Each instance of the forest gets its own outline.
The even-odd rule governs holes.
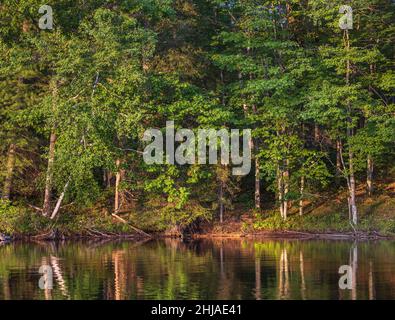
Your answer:
[[[65,0],[49,1],[44,8],[41,0],[1,0],[0,8],[0,235],[38,235],[55,229],[64,235],[83,235],[90,236],[158,233],[177,234],[186,230],[193,232],[244,233],[286,230],[317,232],[376,232],[395,235],[395,74],[394,70],[395,2],[391,0],[123,0]],[[173,121],[175,128],[187,128],[195,132],[202,128],[252,130],[249,145],[252,157],[251,171],[245,176],[232,175],[233,164],[146,164],[142,155],[147,144],[143,138],[145,130],[152,128],[164,131],[168,121]]]

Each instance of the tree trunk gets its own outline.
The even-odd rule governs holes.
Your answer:
[[[340,154],[341,148],[341,143],[339,139],[337,139],[336,142],[336,169],[335,178],[337,185],[339,182],[339,180],[341,176],[342,171],[341,168],[341,158]]]
[[[373,173],[374,165],[372,157],[369,155],[368,154],[367,161],[367,179],[366,183],[367,191],[368,196],[371,197],[373,192]]]
[[[283,173],[278,164],[277,169],[277,181],[278,195],[278,199],[280,208],[280,212],[281,218],[285,219],[284,218],[283,205]]]
[[[3,188],[3,192],[2,199],[6,200],[10,200],[11,190],[12,186],[13,174],[15,166],[16,154],[15,156],[16,150],[16,145],[12,143],[11,143],[9,147],[7,159],[7,166],[6,175]]]
[[[122,160],[118,159],[116,161],[117,170],[116,174],[115,189],[114,209],[115,213],[116,213],[119,211],[121,203],[120,198],[120,186],[122,175],[120,165],[121,165],[121,161]]]
[[[50,219],[53,220],[56,216],[59,210],[64,197],[68,187],[69,183],[69,180],[64,187],[64,189],[60,196],[58,200],[51,216]]]
[[[223,193],[223,183],[224,182],[220,181],[219,186],[218,196],[219,206],[219,216],[220,222],[222,225],[223,221],[224,212]]]
[[[289,190],[289,172],[288,168],[289,164],[289,160],[287,158],[286,162],[286,166],[287,168],[284,172],[284,177],[283,181],[284,185],[284,192],[283,211],[283,217],[285,221],[287,219],[288,203],[287,197]]]
[[[356,195],[355,179],[354,170],[354,157],[352,149],[349,146],[349,201],[350,211],[352,218],[353,225],[357,225],[357,218]],[[348,101],[348,113],[347,136],[349,140],[353,135],[352,121],[351,117],[352,113],[352,109],[350,101]],[[346,66],[346,85],[349,86],[350,84],[351,64],[349,59],[347,59]],[[348,30],[346,28],[345,32],[346,50],[349,51],[350,49],[350,43]]]
[[[258,152],[257,143],[252,138],[249,143],[250,149],[254,152],[255,162],[255,184],[254,189],[255,187],[254,198],[255,209],[260,209],[260,205],[261,201],[260,196],[260,174],[259,161],[256,153]],[[255,109],[257,108],[254,108],[254,112],[256,112]]]
[[[53,129],[50,136],[49,156],[48,159],[47,171],[46,176],[45,191],[43,209],[43,214],[44,216],[48,216],[50,212],[51,208],[52,189],[53,177],[53,170],[55,154],[55,145],[57,137]]]
[[[349,156],[350,186],[350,208],[352,219],[353,225],[357,225],[357,217],[356,196],[356,188],[354,172],[353,156],[353,152],[349,150]]]
[[[306,177],[302,176],[300,182],[300,192],[299,209],[299,215],[302,216],[303,214],[303,202],[304,192],[305,178]]]
[[[255,207],[256,209],[260,209],[261,207],[261,203],[260,184],[260,174],[259,161],[257,157],[255,159]]]

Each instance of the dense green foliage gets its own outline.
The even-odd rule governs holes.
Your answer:
[[[90,213],[97,221],[110,222],[109,213],[129,213],[129,220],[145,229],[160,230],[176,225],[189,226],[198,220],[216,218],[218,211],[232,212],[235,208],[263,210],[280,209],[283,220],[297,208],[302,216],[304,206],[319,201],[321,196],[338,189],[346,191],[354,228],[357,214],[355,206],[356,186],[367,183],[367,194],[372,194],[376,180],[394,176],[395,145],[394,46],[395,3],[389,0],[328,1],[316,0],[288,1],[244,0],[176,0],[52,1],[54,24],[52,31],[38,28],[40,0],[3,0],[0,7],[0,151],[1,215],[24,217],[29,209],[43,214],[46,219],[77,219],[79,228]],[[146,165],[141,154],[146,144],[142,138],[147,128],[163,129],[171,119],[177,128],[253,129],[253,166],[249,175],[242,177],[231,176],[232,165]],[[353,30],[341,30],[339,7],[345,4],[353,7]],[[45,219],[38,217],[34,225],[45,224]],[[3,233],[16,231],[5,227]]]

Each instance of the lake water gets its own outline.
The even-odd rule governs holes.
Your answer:
[[[188,242],[178,240],[164,239],[137,244],[132,242],[111,242],[17,243],[0,245],[0,299],[158,299],[395,299],[395,241],[362,242],[335,241],[271,240],[234,240],[229,239],[199,240]],[[53,274],[53,289],[40,289],[39,282],[41,275],[38,268],[43,265],[50,266]],[[351,265],[352,269],[348,270],[353,277],[350,289],[339,289],[339,268],[343,265]]]

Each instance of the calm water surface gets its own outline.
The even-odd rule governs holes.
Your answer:
[[[220,239],[222,240],[202,240],[185,243],[178,240],[155,240],[140,244],[129,242],[107,242],[19,243],[0,245],[0,299],[187,299],[395,299],[395,242],[388,241],[355,243],[344,241],[291,241],[268,240],[261,241]],[[338,284],[340,276],[338,270],[341,265],[352,265],[355,279],[352,290],[340,290]],[[54,279],[53,290],[41,290],[38,285],[41,275],[38,271],[41,265],[48,265],[52,267]]]

